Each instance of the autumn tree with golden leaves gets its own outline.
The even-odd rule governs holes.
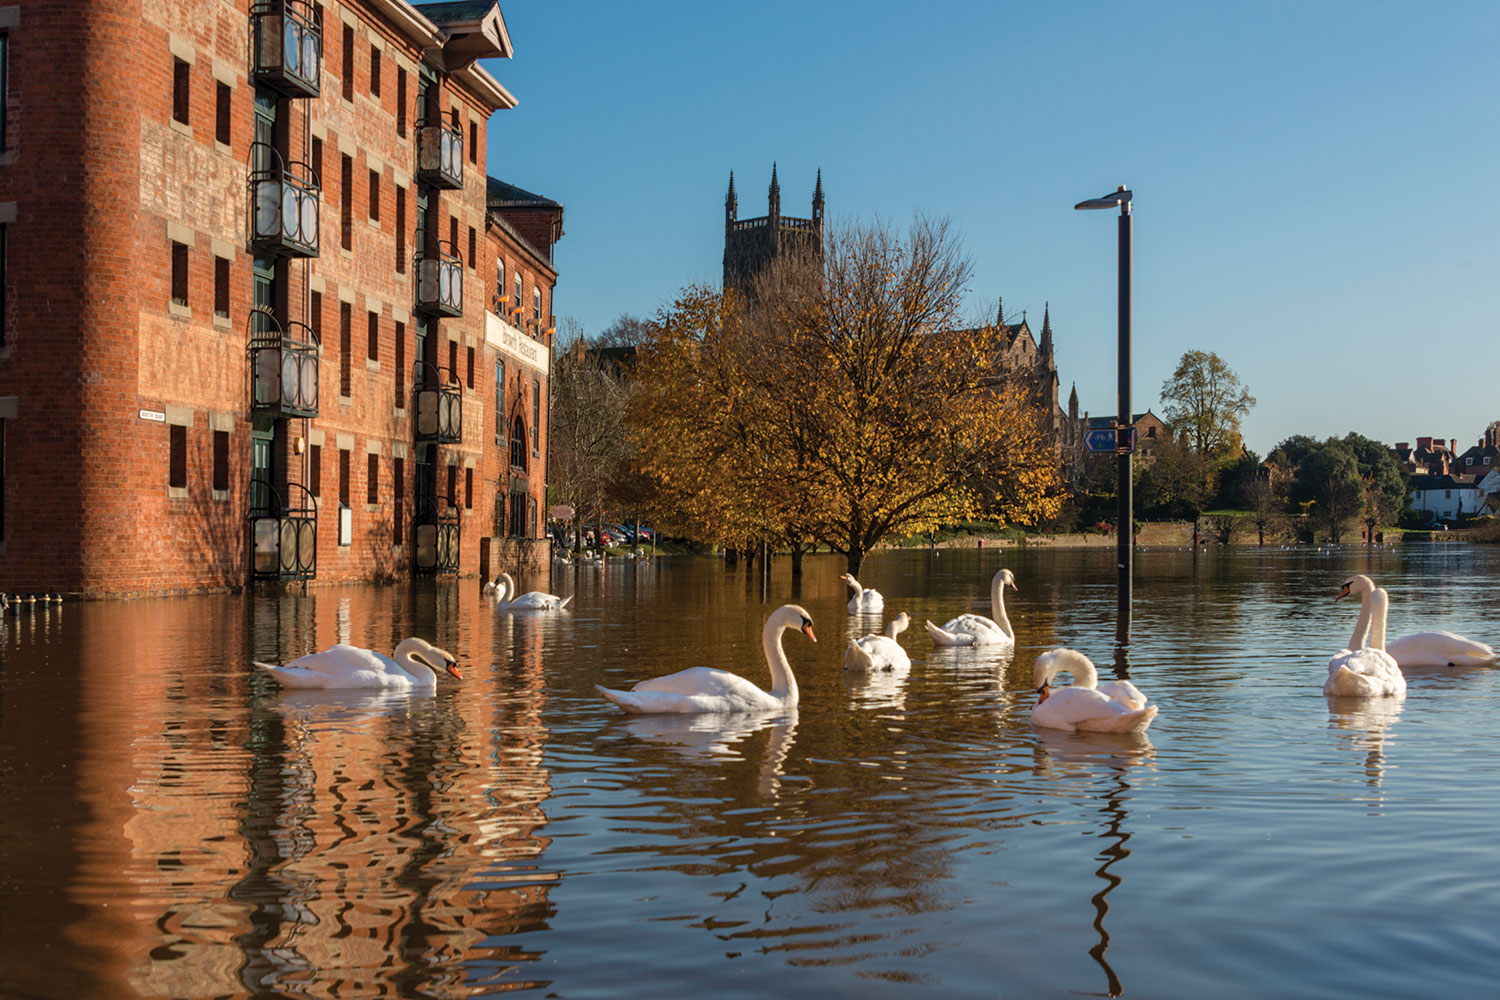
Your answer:
[[[821,259],[783,259],[757,277],[745,296],[693,287],[664,313],[642,358],[630,425],[642,471],[658,486],[659,521],[694,537],[729,544],[823,542],[845,555],[854,574],[869,551],[888,536],[915,534],[978,515],[1027,524],[1054,514],[1058,504],[1056,460],[1044,418],[1021,376],[1004,368],[1000,331],[991,326],[964,329],[960,314],[970,267],[948,225],[918,218],[904,235],[883,224],[843,227],[829,236]]]

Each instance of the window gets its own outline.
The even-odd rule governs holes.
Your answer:
[[[216,89],[216,128],[215,137],[217,142],[227,145],[231,144],[231,103],[232,91],[230,87],[218,81]]]
[[[311,150],[312,168],[317,180],[321,183],[323,175],[323,140],[317,137],[313,137],[311,145]]]
[[[381,58],[379,49],[372,44],[370,52],[370,94],[374,97],[380,97]]]
[[[368,454],[367,473],[367,504],[374,505],[379,503],[378,477],[379,455],[373,452]]]
[[[494,411],[495,443],[500,444],[504,442],[505,422],[505,362],[496,360],[495,368]]]
[[[188,246],[174,241],[171,245],[171,299],[173,303],[182,306],[188,306]]]
[[[539,378],[533,377],[532,438],[532,448],[534,454],[539,455],[539,434],[541,422],[541,401],[540,382]]]
[[[512,434],[510,442],[510,463],[513,468],[522,470],[526,469],[525,426],[522,416],[518,415],[514,418],[512,425]]]
[[[393,521],[394,535],[393,544],[399,546],[403,544],[404,473],[404,459],[396,456],[393,460]]]
[[[457,254],[459,245],[458,240],[458,219],[454,216],[450,216],[449,243],[454,254]]]
[[[395,409],[401,410],[405,408],[405,354],[404,323],[399,322],[395,323]]]
[[[447,465],[447,484],[446,497],[448,505],[450,509],[456,508],[457,504],[457,465]]]
[[[321,344],[322,325],[321,321],[322,311],[322,293],[314,291],[310,293],[310,305],[309,326],[317,342]]]
[[[368,312],[368,337],[367,358],[372,361],[378,361],[379,321],[379,314],[375,312]]]
[[[321,498],[321,445],[310,445],[308,449],[308,491],[314,497]]]
[[[229,431],[215,430],[213,434],[213,491],[227,492],[229,488]]]
[[[467,360],[466,383],[468,388],[472,390],[474,386],[476,351],[472,345],[467,348]]]
[[[476,235],[476,228],[471,225],[468,229],[468,265],[472,269],[477,268]]]
[[[404,68],[398,67],[397,89],[396,129],[398,136],[404,138],[407,134],[407,74]]]
[[[510,535],[514,537],[525,537],[525,521],[526,505],[528,498],[525,493],[511,493],[511,499]]]
[[[185,125],[189,124],[189,76],[190,68],[188,63],[179,59],[174,59],[173,74],[173,109],[172,116],[175,121]]]
[[[216,316],[228,319],[230,308],[230,261],[225,258],[215,257],[215,301],[214,312]]]
[[[8,116],[6,106],[8,102],[8,35],[0,32],[0,150],[9,149],[8,134]],[[4,497],[0,497],[2,503]]]
[[[505,267],[503,259],[497,257],[495,275],[494,310],[498,315],[504,312],[504,301],[506,293],[505,284]]]
[[[449,343],[448,372],[450,381],[457,382],[458,377],[458,359],[457,352],[458,346],[457,341],[450,340]]]
[[[350,451],[346,449],[338,449],[338,460],[339,466],[338,499],[341,506],[346,507],[350,506]]]
[[[341,247],[346,250],[352,249],[352,197],[353,193],[352,184],[352,158],[347,156],[341,156]]]
[[[343,28],[342,65],[342,96],[345,101],[353,102],[354,68],[354,28],[346,24]]]
[[[1471,456],[1465,459],[1465,465],[1473,465],[1473,457]]]
[[[187,429],[184,425],[174,424],[169,426],[169,487],[183,489],[187,488],[187,443],[186,439]]]
[[[511,311],[511,315],[518,315],[523,305],[523,277],[519,271],[514,275],[514,293],[513,297],[510,301]]]
[[[464,499],[464,507],[471,510],[473,506],[473,473],[474,471],[472,467],[465,467],[465,474]]]
[[[540,323],[542,315],[542,294],[539,286],[534,286],[533,291],[533,301],[532,305],[533,319],[537,321],[538,329],[540,333]]]
[[[405,199],[406,193],[404,188],[396,187],[395,191],[396,273],[403,275],[406,271],[405,233],[406,225],[406,206]]]
[[[347,398],[352,397],[352,367],[351,363],[352,345],[352,307],[350,303],[340,302],[340,396]]]
[[[6,333],[6,324],[8,297],[6,289],[7,281],[7,255],[8,227],[4,224],[0,224],[0,347],[4,347],[7,342]],[[4,51],[3,41],[5,36],[0,35],[0,54]],[[0,73],[3,73],[3,55],[0,55]],[[0,86],[0,102],[4,97],[3,86]],[[0,463],[0,474],[3,474],[3,463]]]
[[[477,123],[471,120],[469,131],[469,162],[472,164],[477,164],[477,148],[478,144],[477,129]]]
[[[380,174],[375,170],[369,170],[369,220],[378,221],[380,217]]]

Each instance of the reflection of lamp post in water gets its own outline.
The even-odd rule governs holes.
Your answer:
[[[1128,641],[1131,606],[1132,555],[1133,539],[1131,372],[1132,204],[1132,192],[1122,185],[1116,191],[1103,197],[1083,201],[1073,206],[1078,210],[1119,208],[1118,243],[1118,412],[1116,420],[1117,490],[1117,562],[1118,638],[1120,642]]]
[[[1117,862],[1129,856],[1131,852],[1125,846],[1131,834],[1120,829],[1128,814],[1122,803],[1131,786],[1122,772],[1113,776],[1114,787],[1106,797],[1104,807],[1100,810],[1107,818],[1105,829],[1099,836],[1114,841],[1099,852],[1103,862],[1094,873],[1107,884],[1090,899],[1096,910],[1093,926],[1099,936],[1099,942],[1089,949],[1089,954],[1102,968],[1107,978],[1109,997],[1119,997],[1123,992],[1123,985],[1106,959],[1110,937],[1104,926],[1104,918],[1109,909],[1106,897],[1123,879],[1108,870]]]

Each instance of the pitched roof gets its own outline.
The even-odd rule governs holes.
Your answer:
[[[487,208],[514,208],[518,207],[562,209],[563,205],[553,200],[492,177],[487,177]]]
[[[440,24],[448,22],[478,19],[489,13],[491,9],[497,6],[496,0],[446,0],[446,2],[412,4],[416,9],[431,20]]]
[[[1473,488],[1475,484],[1475,477],[1469,476],[1446,474],[1415,474],[1410,477],[1409,484],[1409,491],[1414,492],[1437,490],[1466,489]]]

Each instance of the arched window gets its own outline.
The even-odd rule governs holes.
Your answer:
[[[513,422],[510,446],[510,463],[513,468],[525,469],[527,464],[527,441],[524,421],[521,416],[517,415]]]

